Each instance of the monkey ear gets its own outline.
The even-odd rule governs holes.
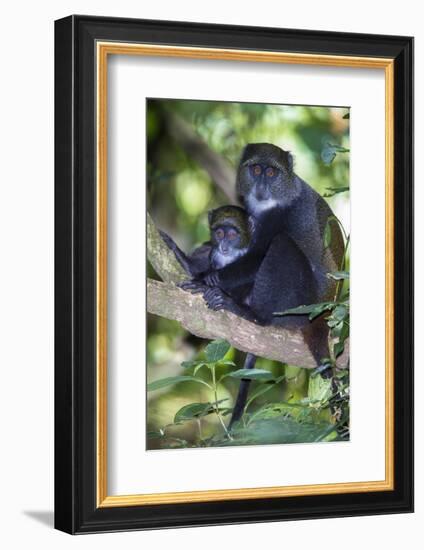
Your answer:
[[[252,147],[251,144],[248,144],[244,146],[242,151],[239,163],[239,169],[243,166],[246,161],[252,156],[249,152],[250,151]]]
[[[289,152],[287,152],[287,158],[286,160],[288,169],[291,173],[293,171],[293,167],[294,163],[293,155]]]

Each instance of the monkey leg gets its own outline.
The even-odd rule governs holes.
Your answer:
[[[247,379],[242,379],[239,388],[231,419],[228,428],[230,431],[232,428],[234,423],[238,421],[242,417],[247,400],[251,380]],[[243,369],[253,369],[255,365],[257,357],[251,353],[247,353],[244,364]]]
[[[324,359],[326,359],[330,357],[328,341],[329,329],[324,317],[322,316],[305,325],[302,330],[306,344],[307,344],[315,360],[318,367],[322,365]],[[321,373],[324,378],[329,378],[331,375],[331,369],[329,368]]]

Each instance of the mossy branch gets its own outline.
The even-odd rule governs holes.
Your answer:
[[[147,211],[147,251],[148,259],[156,272],[163,281],[177,283],[187,279],[187,275],[183,268],[179,263],[173,253],[168,247],[161,237],[149,213]]]

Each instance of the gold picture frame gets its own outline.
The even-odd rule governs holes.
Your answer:
[[[394,237],[393,154],[393,82],[394,60],[380,58],[365,58],[344,56],[314,55],[221,49],[215,48],[169,47],[170,46],[106,42],[99,41],[96,45],[97,49],[97,197],[97,278],[98,282],[97,305],[97,321],[98,327],[97,350],[97,502],[100,507],[211,501],[315,495],[393,490],[393,352],[394,324],[393,289],[394,259],[393,255]],[[327,66],[384,69],[386,98],[385,113],[386,135],[386,155],[385,159],[386,181],[386,373],[386,420],[385,449],[386,471],[385,480],[327,484],[223,490],[213,490],[189,492],[109,496],[107,490],[107,161],[107,70],[108,58],[112,55],[119,55],[173,57],[196,59],[207,59]]]

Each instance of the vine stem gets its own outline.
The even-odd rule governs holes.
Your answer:
[[[201,424],[201,420],[200,418],[196,418],[198,426],[199,436],[199,437],[201,441],[203,440]]]
[[[233,439],[226,426],[221,414],[219,410],[218,399],[217,386],[215,372],[215,367],[214,365],[211,369],[212,376],[213,388],[215,400],[215,411],[222,426],[229,440],[233,440]]]
[[[344,236],[345,242],[348,238],[348,237],[343,225],[340,219],[333,213],[329,218],[329,220],[332,218],[336,220],[339,225],[340,228]]]
[[[347,251],[350,244],[350,233],[346,238],[343,255],[340,268],[340,271],[344,271],[346,266],[346,261]],[[343,282],[343,280],[338,280],[336,286],[335,296],[334,301],[337,301],[339,297],[339,293],[341,290]]]

